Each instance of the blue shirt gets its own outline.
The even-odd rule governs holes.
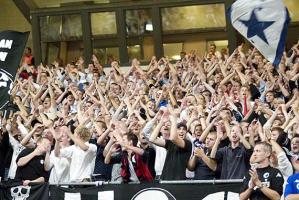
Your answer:
[[[286,197],[291,194],[299,194],[299,173],[297,173],[293,175],[288,178],[287,183],[285,190],[284,198],[285,197]]]
[[[158,108],[162,107],[164,107],[162,106],[167,107],[168,103],[168,101],[166,100],[161,100],[158,106]]]

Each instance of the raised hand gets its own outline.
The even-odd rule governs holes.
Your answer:
[[[194,151],[194,155],[198,158],[202,158],[205,154],[203,149],[201,148],[195,148]]]
[[[52,132],[54,139],[58,142],[61,140],[62,136],[62,134],[61,127],[57,128],[56,127],[55,131]]]
[[[250,171],[249,169],[249,174],[251,177],[251,181],[253,185],[252,184],[253,188],[255,186],[261,187],[262,185],[262,183],[259,178],[257,173],[256,169],[251,169]]]
[[[114,153],[118,152],[120,148],[118,143],[114,143],[110,149],[111,154],[112,153]]]

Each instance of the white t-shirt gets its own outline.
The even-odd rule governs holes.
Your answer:
[[[79,146],[74,145],[61,149],[60,154],[61,157],[63,157],[71,159],[70,164],[70,181],[73,182],[79,182],[86,178],[91,178],[91,176],[94,170],[96,155],[97,149],[96,145],[86,142],[85,144],[90,147],[87,151],[83,151]]]
[[[155,164],[154,168],[155,168],[156,175],[161,175],[163,170],[164,165],[167,153],[167,150],[165,148],[158,146],[154,144],[152,144],[152,146],[155,150],[156,151]],[[145,137],[149,140],[149,138],[151,134],[152,130],[154,126],[154,120],[150,120],[145,126],[142,131]]]
[[[57,108],[55,107],[56,108],[51,107],[48,111],[49,112],[44,112],[44,113],[49,119],[54,120],[57,116]]]
[[[25,149],[25,147],[20,144],[16,139],[9,134],[9,140],[11,145],[13,149],[13,153],[11,162],[8,175],[8,178],[13,179],[15,178],[15,176],[17,168],[16,160],[21,151]]]
[[[287,185],[287,181],[288,177],[292,175],[293,173],[293,168],[291,163],[288,159],[285,153],[283,152],[282,152],[277,155],[278,163],[277,169],[279,169],[283,176],[284,180],[283,188],[283,192],[284,194],[286,183]],[[283,200],[284,199],[282,194],[281,200]]]
[[[69,179],[70,173],[70,160],[66,158],[62,157],[56,157],[54,151],[52,151],[50,155],[50,167],[52,168],[51,171],[49,181],[50,184],[54,184],[64,182],[69,182],[70,178]]]
[[[155,145],[152,146],[155,148],[156,154],[155,163],[155,167],[156,175],[161,175],[163,170],[164,165],[167,153],[167,150],[165,148]]]

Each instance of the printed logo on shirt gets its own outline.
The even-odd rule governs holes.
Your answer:
[[[299,190],[299,183],[297,183],[296,186],[297,190]]]
[[[276,177],[282,177],[280,173],[277,173]]]
[[[270,185],[270,182],[269,181],[265,181],[263,182],[262,183],[263,188],[264,187],[268,187],[269,189]]]
[[[297,179],[293,182],[298,183],[299,183],[299,180]]]
[[[267,172],[268,173],[264,173],[263,176],[265,179],[269,177],[269,173]]]

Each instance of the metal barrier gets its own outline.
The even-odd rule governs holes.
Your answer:
[[[243,179],[233,179],[221,180],[215,179],[213,180],[187,180],[171,181],[161,180],[160,183],[163,184],[213,184],[230,183],[242,183],[243,181]]]
[[[216,184],[235,183],[242,183],[243,181],[243,179],[219,179],[215,179],[211,180],[161,180],[157,183],[162,184]],[[110,185],[121,185],[125,183],[118,182],[100,181],[96,181],[94,182],[67,182],[55,183],[51,183],[48,185],[59,186],[65,186],[69,185],[74,186],[78,185],[79,187],[80,185],[87,186],[91,186]],[[140,184],[140,182],[130,182],[127,184]]]

